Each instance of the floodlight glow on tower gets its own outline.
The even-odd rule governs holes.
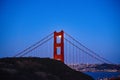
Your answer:
[[[57,37],[61,38],[63,36],[60,35]]]

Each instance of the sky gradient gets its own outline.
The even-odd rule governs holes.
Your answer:
[[[12,56],[18,52],[19,50],[23,50],[25,48],[33,44],[43,38],[43,37],[56,30],[57,31],[63,30],[71,35],[86,46],[105,58],[114,63],[120,63],[120,37],[119,39],[120,33],[120,1],[118,0],[1,0],[0,3],[0,57],[5,57]]]

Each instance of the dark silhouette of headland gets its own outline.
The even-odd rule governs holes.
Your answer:
[[[60,61],[55,60],[47,58],[41,58],[23,57],[19,58],[21,57],[17,58],[1,58],[0,61],[0,80],[93,80],[93,78],[92,77],[81,72],[76,71],[72,69]]]

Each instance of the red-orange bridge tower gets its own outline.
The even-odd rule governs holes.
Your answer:
[[[55,31],[54,34],[54,59],[59,60],[63,62],[64,62],[64,31],[58,32]]]

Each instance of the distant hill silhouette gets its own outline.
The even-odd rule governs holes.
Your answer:
[[[113,70],[112,69],[120,70],[120,65],[113,64],[109,64],[103,63],[105,64],[100,64],[95,67],[95,68],[99,70],[109,69]]]
[[[0,80],[93,80],[93,78],[81,72],[76,71],[70,68],[63,63],[59,61],[47,58],[28,58],[22,57],[20,58],[4,58],[0,59]]]

